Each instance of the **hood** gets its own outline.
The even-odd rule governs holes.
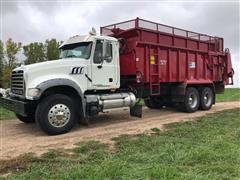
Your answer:
[[[75,61],[77,60],[78,62],[85,61],[83,62],[87,61],[86,59],[78,58],[63,58],[65,59],[60,59],[48,61],[41,62],[27,65],[21,65],[20,67],[13,69],[16,70],[24,70],[26,72],[38,70],[38,71],[42,69],[48,69],[48,68],[64,66],[71,64],[70,61]]]
[[[21,66],[14,69],[15,70],[26,70],[24,71],[31,69],[39,68],[44,67],[46,68],[48,65],[52,65],[57,63],[58,64],[60,63],[60,59],[56,59],[58,60],[46,61],[37,63],[26,65],[21,65]]]

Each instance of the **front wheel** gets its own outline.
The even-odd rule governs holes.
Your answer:
[[[76,113],[73,100],[69,97],[65,95],[59,94],[54,94],[56,95],[51,95],[43,99],[38,106],[36,110],[36,120],[42,130],[51,135],[63,134],[71,130],[74,125],[76,121]]]
[[[190,88],[187,88],[186,93],[184,98],[184,102],[181,104],[180,105],[181,107],[180,108],[184,111],[191,113],[197,111],[199,107],[200,101],[200,99],[199,94],[197,89],[192,87],[188,87]]]
[[[200,109],[205,110],[209,110],[212,106],[214,97],[213,92],[209,87],[207,87],[203,89],[201,93],[200,104]]]

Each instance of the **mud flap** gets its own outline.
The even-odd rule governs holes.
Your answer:
[[[89,124],[89,118],[87,117],[83,117],[85,118],[81,118],[79,121],[80,124],[83,125],[88,126]]]
[[[130,107],[130,115],[136,117],[142,118],[142,105],[136,105],[132,107]]]

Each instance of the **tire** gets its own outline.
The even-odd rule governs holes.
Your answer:
[[[144,99],[145,104],[148,108],[153,109],[159,109],[163,107],[161,106],[163,106],[161,101],[158,99],[157,98],[155,99],[152,97],[148,98],[150,99]]]
[[[200,109],[203,110],[207,110],[211,109],[213,103],[214,97],[212,89],[208,87],[206,87],[202,90],[200,100]]]
[[[180,104],[181,108],[180,106],[181,110],[182,110],[186,112],[192,113],[198,110],[200,103],[200,99],[199,94],[196,88],[190,87],[189,89],[188,87],[184,98],[184,102]]]
[[[23,116],[19,114],[15,114],[17,118],[21,121],[25,123],[31,123],[35,122],[35,117],[33,116]]]
[[[41,101],[37,107],[35,116],[36,120],[39,125],[41,129],[50,135],[56,135],[65,133],[71,130],[75,124],[77,116],[76,109],[75,111],[74,101],[69,97],[65,95],[59,94],[54,94],[56,95],[51,95],[45,98]]]

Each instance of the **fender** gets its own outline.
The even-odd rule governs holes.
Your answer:
[[[57,78],[59,79],[51,79],[43,82],[36,86],[38,87],[35,88],[38,88],[43,92],[49,88],[56,86],[69,86],[76,90],[81,98],[82,99],[82,103],[83,113],[84,119],[86,116],[86,102],[84,96],[84,95],[81,89],[74,81],[67,79],[61,78]]]

